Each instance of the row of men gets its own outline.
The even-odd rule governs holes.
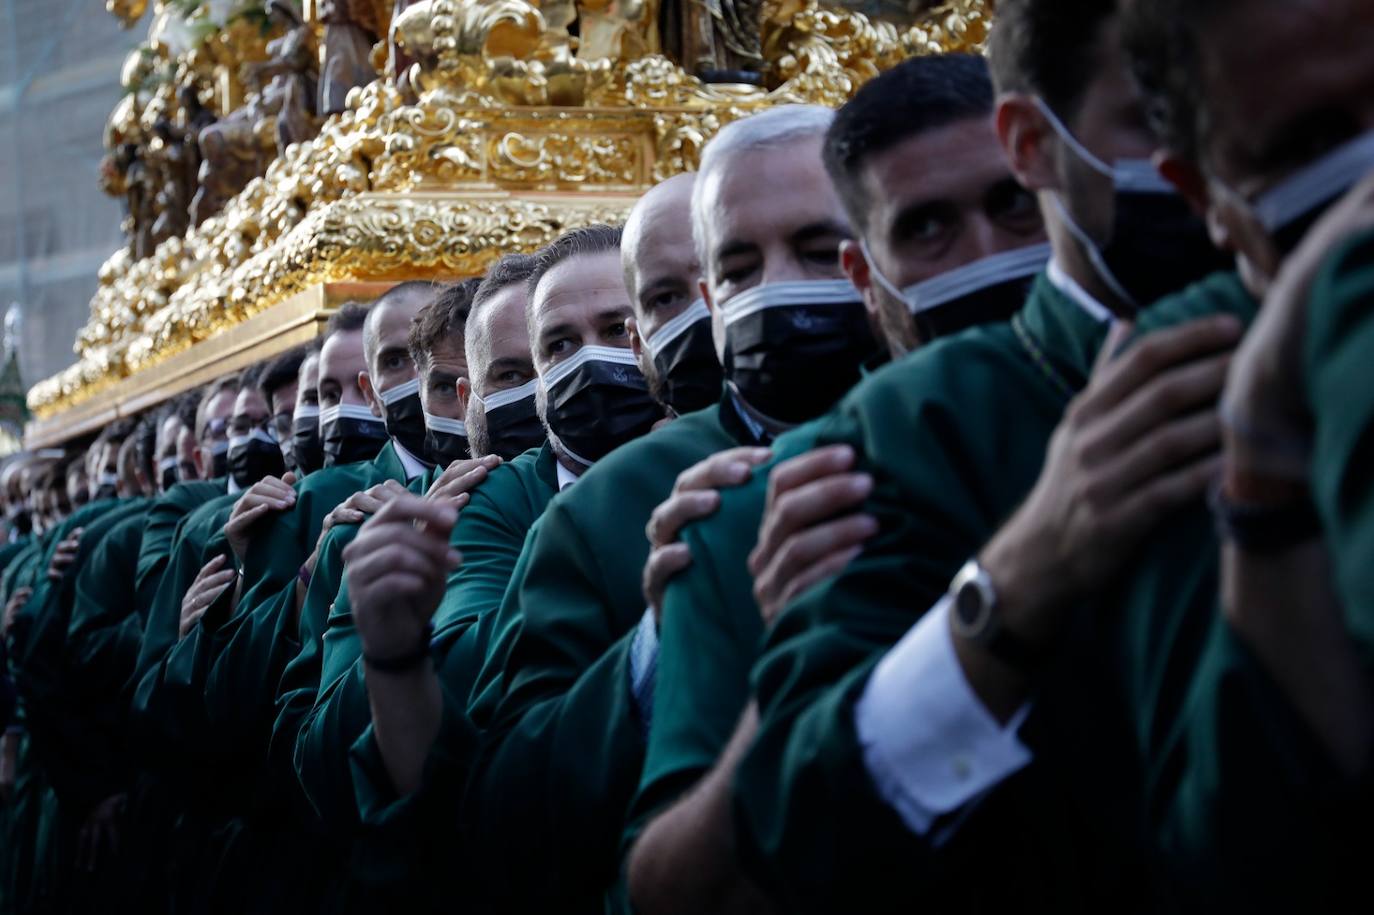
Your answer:
[[[660,912],[1052,909],[1153,911],[1356,907],[1372,751],[1370,425],[1368,307],[1374,284],[1374,9],[1353,0],[1002,0],[988,55],[914,58],[870,81],[840,110],[788,105],[729,124],[705,147],[698,173],[667,180],[638,201],[623,228],[592,225],[453,287],[408,283],[335,315],[319,348],[215,384],[134,432],[111,425],[88,451],[85,506],[43,455],[9,465],[4,493],[17,536],[5,553],[6,642],[17,698],[4,748],[9,769],[4,899],[9,910],[344,911],[386,908]]]

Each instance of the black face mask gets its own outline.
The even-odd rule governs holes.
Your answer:
[[[292,454],[298,473],[309,474],[323,466],[324,458],[320,427],[320,411],[317,405],[302,405],[297,408],[293,419]]]
[[[117,474],[109,473],[101,473],[98,478],[97,486],[94,498],[97,500],[104,500],[113,499],[118,497],[118,478]]]
[[[1054,199],[1067,228],[1074,235],[1099,278],[1121,300],[1141,309],[1214,273],[1232,267],[1234,260],[1212,245],[1205,223],[1148,160],[1122,159],[1109,166],[1082,145],[1043,102],[1039,106],[1066,145],[1089,167],[1112,179],[1114,187],[1114,215],[1110,238],[1104,243],[1096,242],[1077,222],[1057,195]]]
[[[385,427],[388,435],[413,455],[422,459],[425,453],[426,430],[424,413],[419,393],[420,381],[413,378],[411,381],[378,394],[384,404],[386,416]]]
[[[715,349],[712,336],[710,311],[703,301],[699,300],[680,314],[664,324],[645,343],[658,373],[661,399],[679,415],[701,410],[720,400],[724,373]]]
[[[229,445],[227,440],[214,442],[210,447],[212,459],[211,466],[211,478],[218,479],[228,475],[228,453]]]
[[[1009,320],[1025,303],[1034,277],[1044,269],[1051,255],[1049,244],[1037,244],[989,256],[899,290],[877,268],[871,255],[867,255],[871,274],[875,281],[891,294],[904,301],[911,312],[922,340],[928,341],[982,324]]]
[[[8,523],[11,529],[15,531],[22,536],[28,535],[32,530],[33,525],[31,512],[25,507],[20,507],[11,510],[8,516]]]
[[[1308,231],[1328,208],[1367,175],[1374,171],[1374,131],[1370,131],[1343,144],[1310,164],[1259,197],[1251,207],[1257,217],[1282,255],[1288,255],[1299,245]]]
[[[663,410],[649,394],[647,383],[629,348],[584,346],[570,358],[550,368],[543,378],[547,397],[547,422],[571,457],[588,466],[620,446],[648,432],[653,424],[664,417]]]
[[[320,430],[323,446],[325,468],[375,459],[388,440],[384,423],[375,417],[367,407],[348,404],[340,404],[320,411]]]
[[[511,460],[530,449],[542,445],[546,438],[544,427],[538,416],[536,397],[538,380],[534,379],[519,387],[498,391],[485,398],[472,395],[483,408],[483,419],[489,451],[505,460]]]
[[[425,413],[424,417],[427,430],[425,440],[424,459],[436,465],[445,466],[457,460],[465,460],[469,458],[469,441],[466,428],[462,421]]]
[[[179,462],[177,466],[178,481],[194,481],[199,479],[199,472],[194,462]]]
[[[246,489],[267,476],[280,477],[286,470],[279,443],[265,430],[256,427],[249,435],[231,437],[228,458],[229,472],[238,489]]]
[[[158,461],[158,478],[160,491],[165,493],[179,482],[178,465],[177,457],[167,456]]]
[[[831,408],[860,379],[862,368],[878,351],[859,292],[846,280],[774,283],[748,290],[723,303],[725,326],[725,376],[751,407],[779,423],[796,424],[815,418]]]

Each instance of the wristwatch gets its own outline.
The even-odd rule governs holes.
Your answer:
[[[1001,662],[1021,673],[1031,675],[1038,671],[1043,660],[1044,652],[1003,627],[998,608],[998,599],[991,579],[975,558],[971,559],[962,568],[952,581],[949,591],[951,603],[951,626],[956,635],[980,645]]]

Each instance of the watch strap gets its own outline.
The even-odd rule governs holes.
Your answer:
[[[1309,542],[1322,536],[1322,524],[1309,490],[1303,489],[1300,494],[1281,502],[1232,502],[1222,479],[1212,485],[1209,494],[1209,503],[1219,538],[1247,552],[1259,554],[1277,553]]]

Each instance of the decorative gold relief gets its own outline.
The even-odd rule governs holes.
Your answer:
[[[740,28],[757,28],[753,40],[740,31],[724,37],[735,58],[756,69],[735,82],[704,82],[670,55],[682,50],[658,35],[658,5],[636,0],[423,0],[405,7],[371,57],[385,64],[386,76],[348,92],[345,110],[314,121],[319,131],[310,139],[280,144],[276,115],[253,127],[277,154],[214,215],[166,239],[152,231],[152,199],[174,200],[171,165],[178,160],[165,124],[183,125],[202,103],[223,117],[252,102],[246,67],[269,60],[268,41],[287,33],[261,19],[232,18],[176,54],[177,35],[166,31],[130,57],[122,78],[129,93],[111,115],[101,185],[127,202],[131,224],[149,243],[116,251],[100,269],[89,321],[76,338],[77,364],[29,390],[29,407],[38,417],[52,418],[83,403],[117,406],[127,390],[142,390],[170,359],[194,361],[225,333],[324,283],[476,275],[501,253],[535,250],[571,226],[622,219],[634,197],[656,181],[696,168],[703,145],[726,123],[772,105],[799,102],[839,105],[871,76],[913,54],[980,50],[989,30],[991,2],[953,0],[903,28],[816,0],[735,0]],[[325,37],[313,3],[293,34],[312,49]],[[143,143],[154,177],[129,168],[116,152]],[[107,7],[126,24],[144,14],[146,3],[109,0]],[[385,29],[391,4],[379,1],[367,27]],[[150,19],[162,23],[169,4],[159,2]],[[277,44],[278,71],[292,48]]]

